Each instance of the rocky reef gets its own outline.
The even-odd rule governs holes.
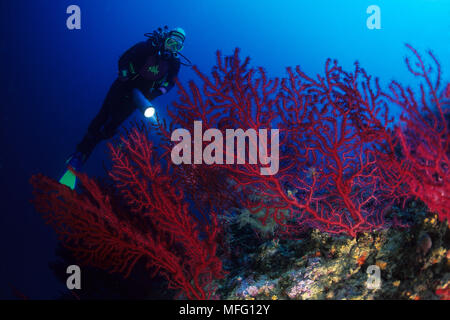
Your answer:
[[[230,274],[218,284],[218,292],[223,299],[295,299],[299,300],[316,299],[447,299],[450,286],[450,233],[448,222],[440,222],[437,217],[426,211],[426,207],[418,201],[410,201],[405,208],[392,207],[393,213],[405,217],[413,217],[402,227],[392,228],[360,234],[356,238],[332,236],[313,229],[300,239],[279,239],[265,236],[264,230],[257,233],[254,228],[255,224],[249,224],[247,229],[243,229],[242,220],[230,221],[228,241],[233,241],[234,254],[229,256],[225,265]],[[378,285],[371,287],[369,269],[377,269],[380,275]]]

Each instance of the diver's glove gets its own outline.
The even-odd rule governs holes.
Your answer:
[[[158,90],[158,94],[161,95],[165,94],[168,91],[166,87],[162,86],[157,89]]]

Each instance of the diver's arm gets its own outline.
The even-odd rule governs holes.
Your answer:
[[[143,93],[146,98],[150,101],[151,101],[160,96],[167,93],[168,92],[173,88],[175,84],[175,80],[178,73],[179,72],[177,72],[173,74],[169,74],[168,79],[168,80],[163,82],[159,87],[148,91]]]
[[[164,94],[168,92],[174,85],[174,83],[168,82],[164,82],[161,86],[155,89],[150,89],[152,90],[145,91],[142,93],[145,97],[147,100],[151,101]]]
[[[157,89],[152,89],[141,91],[140,89],[139,91],[142,95],[144,97],[149,101],[151,101],[164,94],[165,92],[159,88],[155,88]]]
[[[170,91],[174,86],[176,81],[175,81],[178,75],[180,68],[180,64],[178,60],[177,62],[172,65],[169,71],[169,73],[167,77],[168,80],[162,83],[160,87],[156,89],[158,96],[166,93]]]
[[[133,94],[133,98],[136,104],[144,104],[143,111],[152,103],[149,102],[160,96],[168,92],[174,87],[176,78],[180,69],[180,65],[177,60],[171,67],[168,74],[167,79],[169,80],[164,81],[159,87],[148,90],[144,90],[133,89]],[[142,99],[145,99],[147,102],[147,104],[144,103]],[[134,92],[135,90],[139,92],[137,93]]]

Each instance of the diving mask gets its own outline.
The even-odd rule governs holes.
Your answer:
[[[181,38],[174,34],[170,35],[165,41],[165,49],[170,51],[173,52],[178,52],[182,50],[184,45],[183,46],[183,41]]]

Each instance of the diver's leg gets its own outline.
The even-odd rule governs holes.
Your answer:
[[[67,165],[71,167],[63,175],[58,182],[67,186],[73,190],[76,185],[76,175],[72,172],[72,168],[78,171],[87,159],[95,147],[101,140],[111,138],[118,126],[136,109],[132,103],[130,84],[120,83],[117,79],[112,85],[105,99],[101,109],[89,126],[88,131],[84,138],[77,146],[77,151],[66,161]]]
[[[77,152],[81,153],[82,157],[82,162],[85,162],[96,146],[101,140],[106,139],[103,128],[110,122],[115,122],[116,115],[127,102],[129,94],[129,88],[122,82],[116,80],[111,86],[106,96],[101,109],[94,119],[91,121],[86,134],[82,140],[77,146]]]
[[[110,139],[116,134],[118,129],[127,118],[133,113],[136,108],[132,102],[131,97],[128,95],[126,101],[122,101],[121,105],[113,110],[112,111],[108,120],[103,126],[101,130],[102,134],[102,140]]]

